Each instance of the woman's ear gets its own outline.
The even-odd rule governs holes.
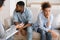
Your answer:
[[[2,9],[2,7],[0,7],[0,12]]]

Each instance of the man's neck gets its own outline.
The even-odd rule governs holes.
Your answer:
[[[23,12],[19,12],[22,14],[23,14]]]

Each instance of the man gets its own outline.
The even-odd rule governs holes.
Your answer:
[[[14,12],[13,17],[13,21],[16,26],[17,29],[21,31],[24,31],[22,30],[27,31],[27,40],[32,40],[32,26],[31,28],[32,22],[32,13],[29,9],[24,7],[25,5],[26,4],[22,1],[18,1],[20,2],[17,2],[15,11]],[[23,34],[23,33],[22,32],[22,34]]]
[[[6,40],[5,37],[5,33],[2,23],[0,21],[0,40]],[[4,0],[0,0],[0,12],[2,9],[2,5],[3,7]]]
[[[53,16],[50,12],[51,10],[51,6],[49,2],[44,2],[44,4],[43,2],[41,6],[42,10],[39,14],[38,17],[36,24],[35,25],[34,23],[35,27],[34,29],[41,34],[41,39],[39,40],[46,40],[44,39],[48,40],[52,40],[52,36],[55,37],[57,36],[55,35],[54,31],[51,30],[51,25],[53,20]],[[45,37],[46,35],[46,39]],[[37,25],[38,25],[38,26],[37,27]],[[52,34],[52,35],[51,36],[51,34]]]

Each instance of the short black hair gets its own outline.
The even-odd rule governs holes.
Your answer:
[[[0,6],[1,8],[5,0],[0,0]]]
[[[26,5],[25,4],[23,1],[19,1],[18,3],[17,1],[17,5],[22,6]]]
[[[43,2],[41,6],[42,10],[44,10],[46,8],[50,8],[51,6],[52,5],[48,2]]]

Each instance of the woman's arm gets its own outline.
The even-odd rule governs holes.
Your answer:
[[[4,29],[2,24],[0,22],[0,39],[5,39],[5,35],[6,37]]]

